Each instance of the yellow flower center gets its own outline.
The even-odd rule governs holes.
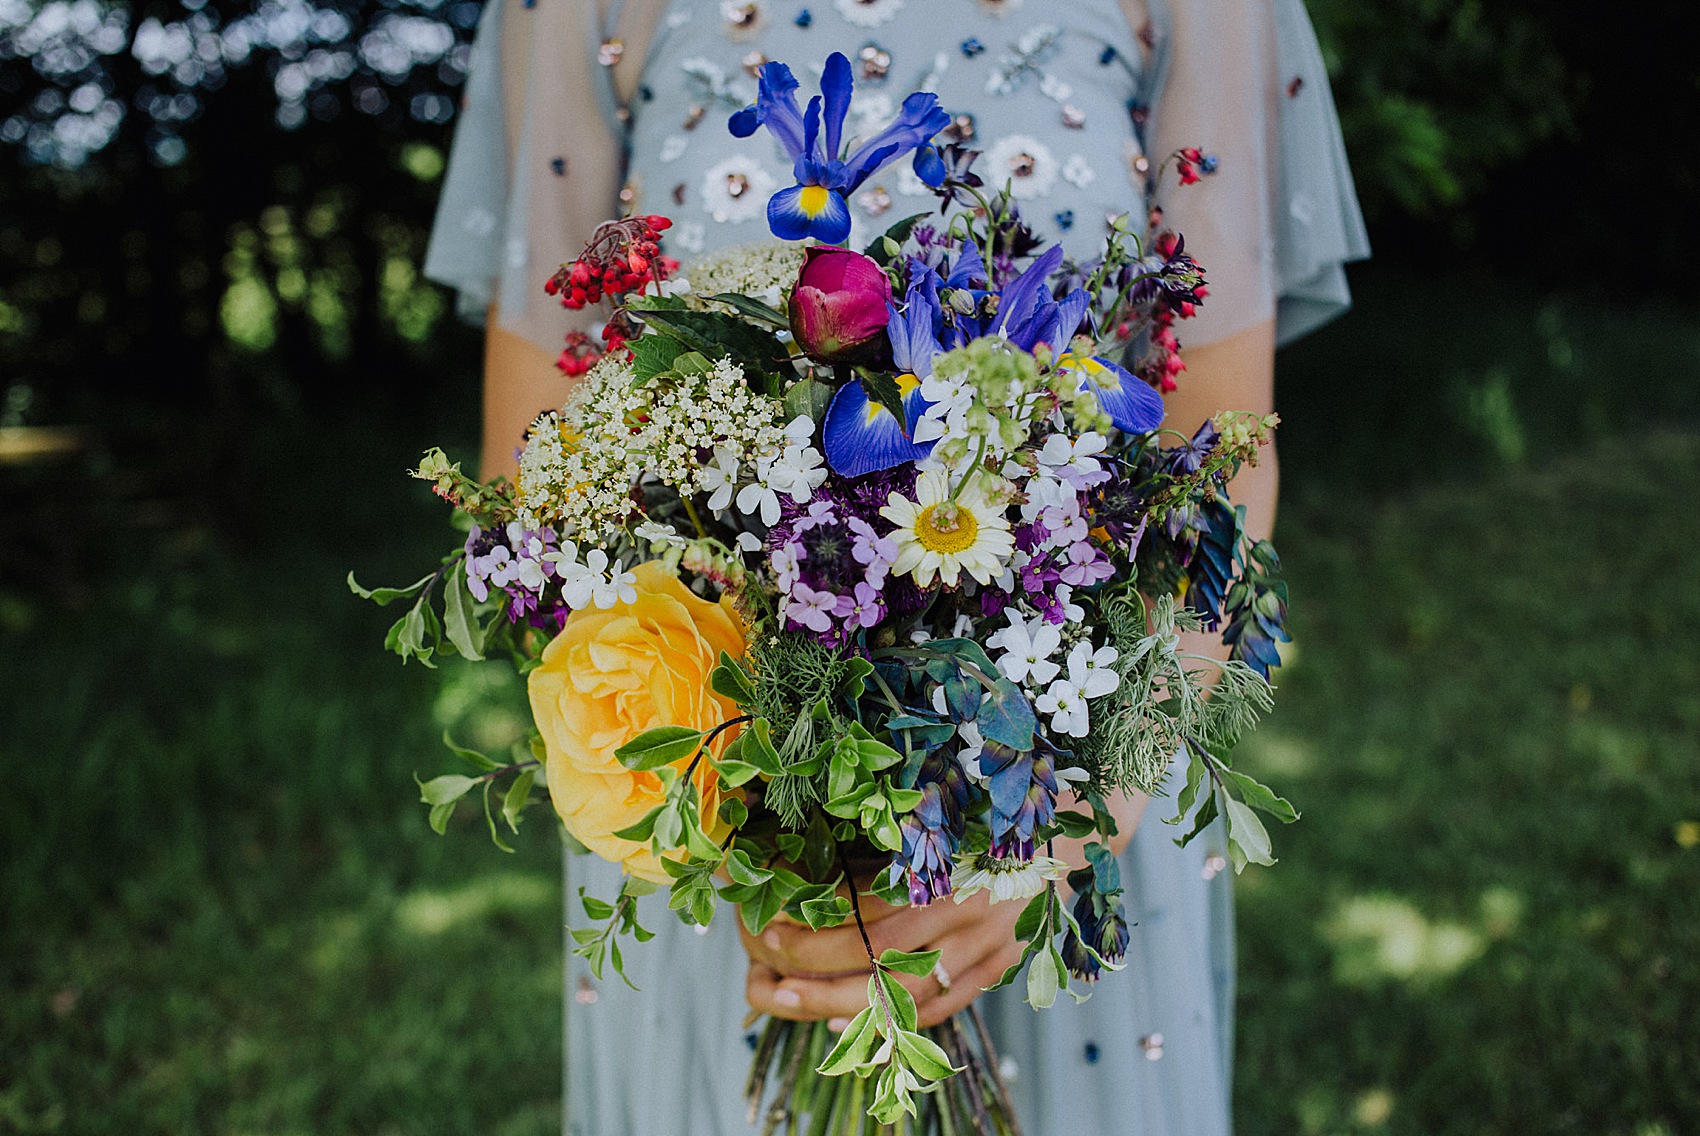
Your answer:
[[[916,517],[915,530],[917,542],[927,551],[946,554],[960,553],[972,547],[977,539],[978,523],[972,512],[959,506],[946,503],[928,506]]]
[[[799,197],[799,205],[804,212],[811,217],[817,216],[828,207],[830,191],[823,187],[816,185],[806,185],[801,190]]]

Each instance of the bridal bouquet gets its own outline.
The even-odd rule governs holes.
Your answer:
[[[526,675],[537,734],[510,763],[456,748],[473,769],[422,783],[435,828],[472,792],[516,828],[539,775],[568,834],[626,870],[618,895],[581,898],[591,924],[572,933],[594,972],[622,968],[622,939],[646,939],[635,901],[663,887],[679,919],[706,925],[724,899],[753,935],[780,917],[816,928],[860,920],[864,896],[919,906],[985,892],[1026,905],[1015,931],[1025,952],[998,985],[1021,979],[1036,1009],[1119,968],[1128,940],[1108,799],[1121,792],[1156,793],[1177,753],[1187,765],[1174,819],[1190,837],[1221,816],[1234,865],[1273,862],[1261,812],[1290,822],[1291,806],[1228,763],[1232,743],[1267,708],[1287,597],[1272,547],[1248,539],[1224,485],[1267,439],[1275,420],[1230,412],[1183,434],[1164,429],[1162,395],[1180,369],[1172,327],[1203,298],[1203,274],[1177,237],[1116,221],[1098,259],[1074,264],[1034,241],[1007,194],[983,187],[968,151],[931,142],[949,121],[930,93],[910,95],[888,129],[852,147],[842,137],[851,88],[849,62],[835,53],[805,110],[783,63],[762,68],[758,101],[730,121],[738,137],[766,128],[794,157],[796,182],[769,201],[770,229],[785,243],[735,250],[683,271],[659,252],[664,217],[612,220],[547,286],[570,308],[612,302],[601,355],[573,339],[561,367],[582,375],[567,401],[529,428],[516,482],[478,483],[434,450],[416,471],[468,521],[465,542],[410,588],[358,592],[380,602],[411,601],[387,642],[403,658],[512,658]],[[753,1115],[836,1133],[916,1115],[923,1131],[1014,1131],[995,1056],[974,1012],[925,1030],[899,974],[934,974],[938,952],[869,954],[868,1007],[837,1035],[820,1023],[769,1022],[747,1087]],[[848,250],[848,196],[879,166],[904,157],[943,201],[938,218],[907,218],[862,252]],[[1180,631],[1218,629],[1230,649],[1225,663],[1184,652]],[[1056,839],[1086,840],[1082,865],[1055,856]],[[1183,181],[1201,155],[1179,153]]]

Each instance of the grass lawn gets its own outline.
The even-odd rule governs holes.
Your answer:
[[[1414,360],[1450,315],[1402,313],[1427,291],[1389,278],[1366,288],[1379,314],[1291,355],[1299,380],[1284,397],[1289,492],[1280,535],[1293,588],[1296,649],[1273,719],[1240,755],[1295,800],[1306,819],[1276,834],[1280,866],[1242,876],[1238,1120],[1243,1134],[1591,1133],[1677,1136],[1700,1124],[1700,600],[1700,432],[1644,432],[1634,403],[1590,369],[1639,333],[1628,315],[1607,335],[1565,333],[1578,306],[1535,300],[1451,343],[1429,397]],[[341,583],[350,565],[369,583],[409,580],[438,550],[442,516],[425,494],[395,477],[431,434],[402,428],[363,448],[319,424],[292,437],[294,470],[350,461],[353,484],[378,486],[366,516],[330,520],[308,491],[266,492],[263,536],[155,539],[112,546],[89,603],[67,611],[39,592],[0,585],[0,887],[0,1132],[306,1134],[558,1132],[561,901],[555,835],[535,812],[512,857],[496,852],[465,809],[446,840],[430,834],[408,778],[446,768],[442,729],[490,744],[514,733],[516,686],[399,666],[378,648],[388,613],[354,602]],[[1700,338],[1692,317],[1632,359],[1675,419],[1692,413]],[[1326,400],[1305,379],[1348,358],[1375,378]]]

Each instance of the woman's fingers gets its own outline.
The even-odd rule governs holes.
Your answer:
[[[923,1028],[941,1023],[968,1006],[998,980],[1006,970],[1021,958],[1021,944],[1012,940],[996,945],[990,953],[984,955],[960,973],[950,972],[949,990],[942,990],[918,1004],[918,1023]]]
[[[762,963],[752,962],[746,982],[746,997],[753,1010],[782,1018],[804,1021],[852,1017],[867,1006],[867,969],[856,975],[837,978],[809,978],[783,977]]]

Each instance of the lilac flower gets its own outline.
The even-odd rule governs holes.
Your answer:
[[[785,604],[784,615],[790,620],[818,634],[827,634],[833,631],[834,620],[849,615],[856,602],[849,597],[840,596],[826,590],[816,590],[799,581],[790,592],[792,598]]]

